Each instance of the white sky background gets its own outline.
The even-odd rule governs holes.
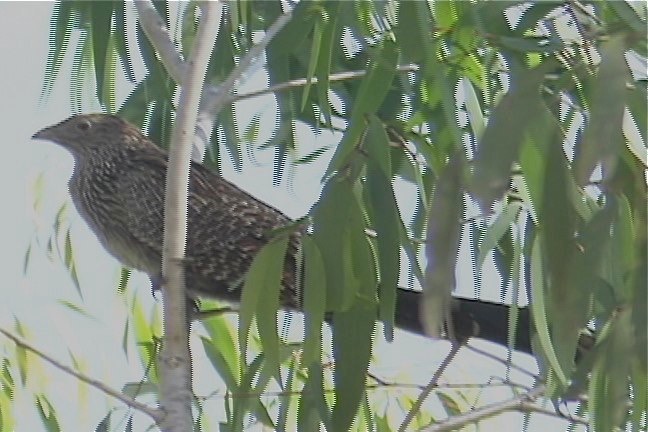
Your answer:
[[[48,31],[52,2],[0,2],[0,96],[0,116],[4,157],[0,161],[0,181],[4,205],[1,217],[0,261],[4,278],[1,285],[0,326],[11,330],[16,319],[24,325],[28,341],[64,363],[73,365],[71,353],[84,372],[118,389],[125,383],[140,381],[144,372],[130,346],[131,358],[127,360],[122,349],[122,336],[127,303],[115,293],[120,266],[105,253],[70,205],[68,213],[84,299],[80,299],[61,261],[47,259],[45,246],[55,214],[62,203],[69,202],[66,184],[72,169],[72,157],[54,144],[29,139],[33,133],[43,127],[60,121],[71,114],[68,93],[69,62],[64,65],[51,98],[43,107],[38,105],[48,47]],[[35,431],[44,429],[34,408],[33,393],[41,391],[52,399],[63,430],[92,431],[111,406],[123,406],[105,398],[101,393],[38,361],[30,364],[27,391],[17,389],[16,431]],[[319,193],[323,162],[300,168],[291,182],[284,181],[280,187],[272,187],[272,153],[255,153],[259,166],[247,162],[241,174],[234,173],[227,157],[222,161],[226,177],[264,201],[279,208],[293,218],[306,213]],[[395,343],[378,342],[372,372],[385,380],[426,384],[447,351],[447,343],[396,332]],[[504,367],[494,367],[491,361],[463,350],[443,377],[441,382],[486,383],[492,375],[505,376]],[[218,386],[210,366],[201,367],[202,349],[196,344],[193,349],[196,359],[196,394],[205,395]],[[272,97],[247,101],[237,107],[242,122],[266,108],[267,123],[274,121]],[[514,413],[482,423],[480,430],[520,430],[522,416]],[[139,274],[131,280],[128,296],[136,292],[139,300],[153,307],[147,278]],[[537,415],[530,430],[554,430],[565,423]],[[485,391],[476,403],[493,402],[513,396],[505,388],[495,392]],[[498,284],[483,283],[482,298],[499,298]],[[213,419],[223,419],[222,399],[216,397],[209,408]],[[33,210],[35,184],[42,173],[41,209]],[[0,335],[0,356],[13,357],[13,344]],[[84,308],[92,317],[83,316],[61,305],[60,300],[67,300]],[[515,355],[515,362],[535,371],[535,364],[529,356]],[[306,145],[318,146],[335,143],[331,135],[325,134]],[[26,275],[22,274],[24,254],[31,242],[32,246],[31,262]],[[258,73],[246,84],[251,88],[265,87],[263,74]],[[463,295],[473,293],[471,280],[459,279]],[[389,412],[392,419],[399,421],[403,418],[399,407],[392,403]],[[392,396],[397,390],[372,391],[377,400]],[[504,348],[476,342],[480,348],[487,347],[504,358]],[[432,395],[429,405],[440,418],[445,415]],[[460,273],[472,279],[472,269],[467,265]],[[267,139],[272,128],[269,123],[262,124]],[[140,421],[134,430],[143,430],[148,421]],[[522,384],[531,384],[514,373],[513,378]],[[476,390],[466,392],[473,403]],[[400,199],[403,208],[408,206],[407,200]],[[298,133],[309,133],[305,126]],[[418,392],[408,392],[415,398]]]

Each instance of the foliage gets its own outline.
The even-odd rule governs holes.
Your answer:
[[[386,430],[395,423],[366,395],[376,314],[385,324],[389,338],[403,253],[417,284],[426,288],[429,300],[453,288],[459,238],[469,239],[476,273],[490,253],[502,278],[501,292],[529,297],[534,319],[536,351],[550,398],[560,401],[586,391],[588,399],[578,398],[594,430],[643,429],[646,419],[646,260],[646,76],[633,75],[627,63],[646,63],[646,5],[619,1],[583,2],[390,2],[300,2],[293,6],[292,18],[265,50],[270,86],[306,77],[308,83],[275,90],[277,120],[271,139],[260,146],[275,149],[274,180],[280,184],[291,165],[330,156],[321,197],[311,210],[313,235],[304,243],[306,336],[302,346],[283,342],[276,333],[276,302],[265,287],[279,277],[277,255],[286,242],[272,242],[256,259],[247,279],[238,341],[220,318],[204,323],[209,336],[202,338],[205,353],[228,387],[225,430],[243,430],[250,415],[271,428],[312,430],[320,421],[330,430]],[[119,1],[84,2],[65,1],[54,8],[43,98],[52,90],[67,49],[75,50],[71,94],[72,111],[82,111],[80,94],[91,77],[99,105],[145,128],[155,141],[167,146],[177,86],[138,25],[126,19],[128,6]],[[218,85],[282,11],[280,1],[229,2],[208,72],[208,83]],[[242,158],[236,109],[229,105],[214,120],[210,152],[214,166],[224,163],[221,150],[228,149],[237,168]],[[190,1],[179,6],[175,39],[185,59],[196,35],[197,5]],[[317,133],[334,129],[342,134],[334,151],[309,148],[295,136],[296,122],[307,124]],[[415,185],[417,208],[410,222],[397,203],[396,178]],[[320,334],[325,304],[332,317],[334,372],[325,365]],[[580,331],[589,325],[597,332],[596,344],[576,362]],[[235,397],[262,393],[274,379],[286,395],[295,390],[301,397],[280,396],[267,403],[263,397]],[[134,86],[128,97],[117,103],[114,84],[124,78]],[[153,2],[169,28],[174,28],[168,4]],[[462,409],[447,392],[439,394],[454,415]],[[147,71],[140,79],[134,71],[135,55]],[[247,334],[254,319],[260,332],[258,341]],[[38,399],[46,423],[51,406]],[[426,258],[421,260],[421,241],[427,234]],[[150,345],[142,358],[155,361]],[[3,392],[0,415],[11,395]],[[79,35],[75,46],[69,45],[72,34]],[[255,139],[253,124],[245,136]],[[127,41],[126,34],[136,34],[137,41]],[[135,331],[144,334],[141,320]],[[421,266],[429,265],[424,279]],[[333,384],[334,397],[326,390]]]

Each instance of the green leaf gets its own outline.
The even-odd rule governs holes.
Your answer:
[[[587,323],[588,305],[589,292],[576,288],[570,276],[578,250],[573,237],[576,230],[577,215],[570,201],[569,193],[566,187],[572,179],[567,164],[567,160],[560,141],[561,134],[557,131],[547,147],[542,204],[538,211],[543,248],[545,256],[546,286],[550,308],[547,312],[551,311],[551,323],[553,347],[564,371],[572,370],[576,346],[581,328]]]
[[[623,116],[625,106],[626,84],[629,79],[629,74],[625,58],[625,34],[618,34],[612,36],[600,46],[601,61],[598,74],[592,86],[591,105],[589,120],[584,132],[582,140],[578,141],[575,148],[574,161],[575,178],[578,185],[582,187],[588,183],[592,172],[598,163],[602,163],[604,181],[612,175],[616,167],[618,155],[624,143],[622,132]]]
[[[243,134],[242,140],[246,142],[251,144],[255,143],[258,139],[260,128],[260,114],[256,112],[253,116],[248,125],[247,125]]]
[[[78,278],[78,275],[76,269],[76,263],[74,259],[72,246],[71,241],[70,231],[68,229],[65,235],[64,252],[64,261],[67,268],[70,276],[80,297],[83,298],[83,296]]]
[[[397,20],[398,24],[394,30],[396,36],[396,40],[402,52],[403,58],[406,61],[417,63],[423,58],[425,50],[421,49],[423,44],[424,48],[430,44],[430,35],[428,29],[433,27],[433,18],[429,6],[423,2],[400,2],[397,11],[398,15]]]
[[[256,315],[257,326],[262,348],[266,358],[266,362],[264,367],[272,371],[274,375],[279,381],[281,377],[279,369],[279,345],[280,343],[277,332],[277,312],[279,309],[279,302],[280,292],[282,288],[281,283],[283,276],[283,266],[289,239],[288,235],[284,235],[272,241],[273,245],[268,253],[273,255],[272,262],[269,264],[275,268],[266,270],[266,286],[262,289]]]
[[[325,175],[328,176],[339,170],[348,163],[349,157],[358,144],[365,127],[366,116],[376,112],[380,107],[392,85],[398,58],[398,48],[393,42],[385,40],[374,55],[368,67],[367,75],[363,79],[354,103],[349,121],[349,125],[344,134],[328,167]]]
[[[78,113],[82,111],[82,104],[84,93],[84,75],[91,65],[92,57],[91,45],[85,32],[79,35],[78,47],[74,55],[70,80],[70,97],[71,109],[73,113]]]
[[[244,359],[247,348],[248,336],[253,318],[256,318],[259,333],[268,364],[276,367],[278,372],[278,350],[277,321],[276,313],[279,307],[279,295],[283,273],[284,256],[287,248],[288,236],[282,236],[272,240],[261,248],[253,260],[246,276],[241,297],[241,304],[239,316],[239,345]]]
[[[185,59],[189,58],[191,54],[191,50],[194,45],[195,38],[198,30],[198,24],[199,18],[198,14],[199,10],[199,6],[198,2],[189,2],[183,12],[181,23],[181,36],[180,40],[182,49],[182,54]],[[232,16],[235,12],[236,8],[232,8]]]
[[[237,389],[239,382],[238,378],[239,368],[232,369],[233,358],[229,355],[225,355],[220,349],[218,339],[201,337],[203,348],[208,359],[225,383],[228,389]]]
[[[402,221],[398,209],[391,181],[391,165],[389,141],[382,125],[375,116],[371,116],[369,126],[365,140],[365,144],[368,155],[367,163],[366,190],[373,229],[376,233],[377,254],[380,274],[379,297],[379,317],[385,324],[384,330],[386,339],[391,341],[393,337],[394,314],[396,303],[396,291],[399,278],[400,262],[400,228]]]
[[[648,149],[645,147],[648,142],[648,108],[645,102],[647,95],[646,88],[638,85],[633,91],[629,91],[627,98],[628,107],[627,118],[625,113],[624,115],[623,131],[626,139],[628,148],[637,159],[642,163],[644,167],[648,167]]]
[[[276,426],[277,430],[287,430],[288,416],[291,409],[291,402],[298,399],[296,397],[290,394],[295,388],[295,377],[297,370],[297,359],[293,357],[289,360],[289,364],[285,384],[281,387],[285,389],[286,393],[279,396],[279,403]]]
[[[139,358],[143,369],[149,371],[149,378],[153,383],[158,383],[159,379],[157,367],[157,354],[156,350],[157,346],[156,338],[153,332],[154,330],[146,317],[142,304],[134,297],[132,308],[132,328],[134,332],[136,346],[138,347]]]
[[[326,147],[320,147],[308,154],[294,161],[295,165],[304,164],[309,164],[313,162],[319,158],[330,149],[327,145]]]
[[[333,338],[335,365],[335,403],[332,413],[332,430],[341,431],[349,429],[355,417],[365,392],[366,378],[371,353],[375,319],[375,308],[359,300],[349,310],[334,313],[333,322]]]
[[[519,309],[518,305],[519,301],[520,268],[520,264],[522,253],[522,247],[520,237],[518,234],[512,241],[513,244],[512,257],[510,268],[512,291],[512,299],[511,306],[509,310],[507,336],[507,345],[510,351],[515,350],[515,342],[517,338],[518,325]]]
[[[542,205],[542,201],[544,194],[544,170],[545,160],[543,152],[545,142],[537,143],[538,137],[532,132],[521,148],[520,156],[519,160],[523,175],[523,180],[516,185],[521,198],[530,214],[533,221],[537,224],[538,220],[537,211]]]
[[[485,126],[485,121],[480,104],[471,81],[466,79],[460,80],[464,91],[466,111],[468,116],[470,125],[473,132],[474,137],[478,140],[482,137]]]
[[[262,424],[274,430],[277,430],[266,408],[261,402],[259,397],[249,397],[259,392],[258,389],[264,389],[268,382],[260,380],[255,387],[253,386],[254,378],[262,367],[265,361],[265,357],[262,352],[254,359],[241,379],[241,383],[236,390],[241,395],[238,397],[234,396],[233,430],[242,431],[243,422],[245,414],[250,413]]]
[[[438,398],[444,410],[448,416],[456,416],[462,414],[460,406],[455,399],[453,399],[450,395],[443,392],[436,392],[435,394]]]
[[[118,60],[115,45],[115,38],[112,34],[109,39],[109,47],[106,55],[105,76],[102,88],[102,98],[104,107],[108,113],[114,113],[117,111],[116,100],[116,92],[115,88],[116,84],[116,64]]]
[[[228,377],[231,379],[225,381],[229,388],[236,388],[240,380],[240,373],[241,369],[235,337],[231,326],[225,316],[219,315],[202,321],[203,326],[209,335],[209,339],[202,337],[203,345],[210,344],[205,350],[210,360],[214,366],[219,372],[223,378]]]
[[[345,263],[345,257],[350,257],[350,251],[349,236],[352,229],[357,228],[350,226],[353,211],[357,211],[357,203],[348,181],[335,177],[328,181],[323,190],[319,201],[313,210],[313,239],[316,243],[321,253],[324,264],[327,287],[326,292],[327,310],[342,310],[349,307],[356,295],[359,288],[348,262]]]
[[[483,34],[499,35],[504,34],[510,34],[511,30],[510,26],[506,18],[506,13],[507,9],[518,6],[523,2],[516,0],[512,1],[481,2],[476,4],[474,15],[477,19],[476,25]]]
[[[27,378],[27,374],[29,367],[26,349],[22,346],[16,345],[16,361],[19,373],[21,380],[21,384],[24,386],[26,383]],[[21,337],[21,338],[25,338],[26,330],[24,326],[20,320],[14,317],[14,327],[17,335]]]
[[[541,103],[539,87],[546,73],[553,62],[545,61],[542,65],[530,70],[514,67],[511,72],[511,82],[509,91],[494,109],[479,143],[474,162],[474,172],[470,183],[472,195],[478,199],[484,211],[488,211],[495,200],[499,199],[508,188],[510,179],[512,165],[518,158],[519,149],[524,140],[524,136],[530,122],[540,114]]]
[[[13,407],[12,400],[11,396],[6,393],[6,390],[2,389],[5,391],[0,392],[0,430],[3,432],[11,432],[15,431],[15,418],[13,414]]]
[[[73,28],[77,26],[78,20],[78,12],[75,7],[75,2],[69,1],[61,1],[54,4],[50,24],[49,47],[45,72],[45,77],[40,96],[41,103],[49,96],[52,90],[58,74],[69,43],[70,36]]]
[[[117,286],[118,286],[118,290],[117,290],[119,294],[123,294],[125,291],[128,285],[128,283],[130,279],[132,271],[128,268],[124,267],[122,267],[120,271],[120,275],[119,280]]]
[[[615,430],[622,427],[627,415],[629,398],[628,391],[628,378],[630,371],[630,351],[633,344],[630,314],[624,311],[613,317],[603,328],[596,344],[603,344],[592,369],[589,391],[589,407],[593,416],[592,422],[593,430]]]
[[[455,272],[462,227],[460,221],[463,215],[463,190],[462,181],[464,162],[464,154],[460,151],[456,151],[450,158],[444,170],[437,180],[432,198],[428,215],[426,246],[427,267],[425,274],[422,320],[427,333],[435,337],[440,337],[444,324],[448,319],[450,312],[450,302],[451,294],[456,285]]]
[[[646,27],[646,5],[642,2],[635,2],[639,6],[631,6],[628,1],[609,1],[605,3],[634,31],[642,35],[645,41]],[[637,7],[643,9],[643,17],[639,17]]]
[[[550,335],[548,320],[546,300],[545,275],[543,268],[543,248],[540,236],[536,236],[533,242],[531,254],[531,298],[530,307],[537,338],[544,358],[548,360],[551,370],[555,373],[564,388],[567,384],[567,374],[563,370],[554,350]]]
[[[333,61],[333,55],[337,44],[340,39],[342,28],[339,18],[339,13],[342,9],[342,3],[336,3],[332,2],[328,4],[328,11],[321,11],[321,19],[324,23],[323,33],[319,56],[317,60],[317,66],[315,72],[317,78],[317,82],[316,86],[317,90],[319,106],[327,124],[331,124],[331,106],[328,93],[330,89],[330,82],[329,78]]]
[[[322,256],[315,242],[308,236],[302,237],[302,244],[305,261],[304,291],[303,306],[305,315],[304,340],[302,359],[302,364],[309,365],[320,360],[322,347],[322,325],[324,318],[326,303],[326,275]]]
[[[35,402],[41,421],[44,426],[46,431],[51,432],[57,432],[61,430],[56,413],[55,409],[51,404],[46,396],[42,394],[35,394]]]
[[[220,129],[216,128],[212,134],[213,145],[218,146],[218,133],[219,129],[223,133],[225,147],[228,151],[232,162],[236,171],[240,172],[242,168],[242,157],[240,141],[237,131],[236,122],[236,118],[233,105],[221,110],[218,117]]]
[[[63,299],[61,299],[57,301],[59,303],[66,308],[73,312],[77,313],[86,318],[94,319],[96,318],[82,307],[71,302]]]
[[[306,77],[307,82],[303,89],[300,109],[303,110],[307,102],[311,85],[315,74],[315,70],[319,60],[319,53],[322,43],[323,27],[326,27],[325,20],[326,22],[326,17],[322,15],[322,20],[315,20],[313,26],[313,31],[311,45],[311,55],[309,61]],[[324,24],[321,22],[324,21]]]
[[[114,10],[115,30],[113,34],[114,39],[115,49],[121,61],[124,71],[129,82],[134,83],[135,81],[135,77],[131,60],[127,46],[127,34],[125,24],[126,20],[125,11],[125,2],[119,1],[115,1],[113,6]]]
[[[445,1],[434,2],[433,15],[435,19],[437,24],[440,28],[440,31],[444,32],[448,31],[457,23],[458,17],[455,2]]]
[[[331,430],[330,414],[324,396],[324,385],[322,365],[318,362],[309,363],[308,370],[308,377],[302,390],[298,408],[297,421],[299,431],[307,431],[319,430],[321,422],[325,425],[326,430]]]
[[[308,40],[305,36],[310,34],[314,22],[313,19],[317,14],[321,13],[321,5],[313,2],[305,2],[296,4],[292,12],[293,17],[272,40],[268,46],[268,56],[285,56],[296,51],[300,44]]]
[[[113,412],[111,411],[106,414],[106,415],[99,423],[95,428],[95,432],[109,432],[110,430],[110,420]]]
[[[151,85],[153,79],[150,74],[137,84],[137,85],[123,103],[118,112],[118,115],[131,123],[140,127],[143,125],[149,103],[152,90]]]
[[[107,74],[106,67],[106,61],[108,57],[108,49],[111,32],[111,21],[113,10],[113,4],[118,2],[108,1],[93,1],[87,4],[90,15],[90,27],[96,83],[96,95],[100,103],[106,105],[104,83]],[[111,75],[114,72],[110,70]]]
[[[488,253],[497,246],[499,241],[509,229],[511,225],[516,219],[522,207],[519,201],[512,201],[506,205],[491,225],[487,228],[483,238],[479,246],[477,265],[478,269],[481,269]]]

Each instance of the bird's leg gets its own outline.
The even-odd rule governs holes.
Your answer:
[[[160,273],[159,275],[149,275],[149,277],[151,284],[151,293],[153,297],[157,299],[156,294],[161,291],[161,289],[165,282],[163,277]]]
[[[191,328],[191,324],[193,320],[200,319],[196,316],[201,313],[200,311],[199,300],[188,297],[186,299],[186,309],[187,329]],[[151,284],[151,288],[152,296],[157,299],[156,293],[161,291],[161,289],[165,282],[163,275],[154,275],[149,277]]]

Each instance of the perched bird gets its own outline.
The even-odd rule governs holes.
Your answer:
[[[75,115],[60,123],[39,131],[32,137],[55,142],[71,152],[75,160],[73,174],[69,182],[69,190],[75,207],[107,251],[125,266],[145,272],[154,280],[160,280],[163,237],[165,182],[168,159],[167,153],[152,142],[135,127],[117,116],[102,114]],[[240,299],[240,283],[258,250],[269,241],[271,232],[290,223],[290,219],[278,210],[256,199],[200,164],[192,162],[189,186],[185,269],[186,285],[191,298],[208,297],[235,302]],[[300,297],[295,285],[294,268],[299,234],[294,234],[289,245],[281,299],[282,305],[287,308],[299,308]]]
[[[165,184],[168,155],[141,133],[139,129],[116,116],[101,114],[87,114],[74,116],[37,132],[32,138],[55,142],[71,152],[75,160],[73,174],[69,182],[69,191],[77,210],[105,248],[125,266],[145,272],[154,281],[161,280]],[[284,227],[293,221],[278,210],[264,203],[197,163],[192,163],[190,172],[185,269],[186,286],[190,298],[208,297],[235,303],[240,300],[241,282],[258,250],[270,240],[274,230]],[[465,338],[482,331],[480,335],[494,342],[506,345],[508,306],[468,299],[457,299],[452,311],[454,323]],[[296,285],[296,258],[300,232],[293,233],[286,255],[280,300],[282,308],[299,309],[301,305],[300,289]],[[424,334],[419,315],[420,292],[399,288],[397,292],[395,323],[398,327],[417,333]],[[519,313],[516,349],[530,352],[528,308],[522,308]]]

